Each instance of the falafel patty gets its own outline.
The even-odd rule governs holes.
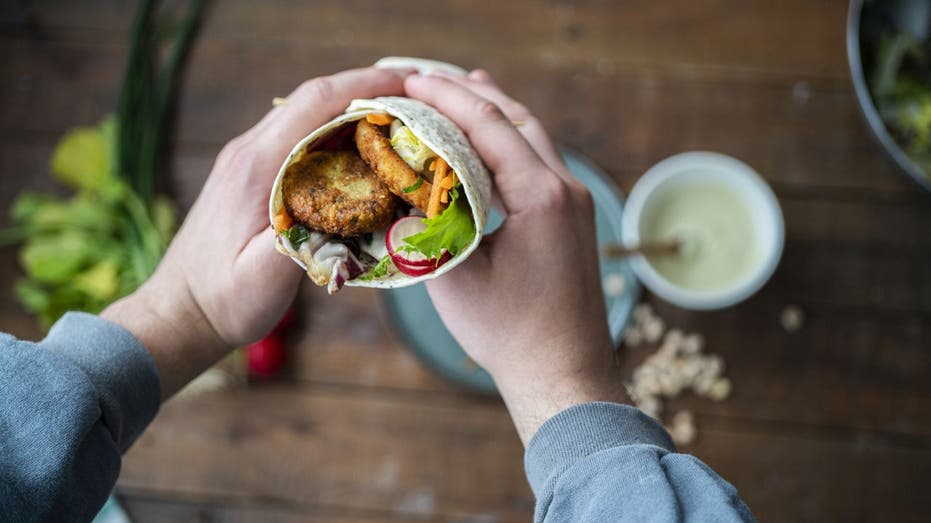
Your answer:
[[[391,145],[390,141],[377,126],[362,119],[357,124],[355,135],[355,142],[361,156],[372,170],[386,183],[391,192],[422,211],[426,212],[432,185],[428,180],[423,180],[419,188],[405,194],[403,189],[415,186],[421,178],[397,153]]]
[[[289,215],[310,229],[345,236],[353,236],[371,232],[387,225],[393,219],[399,200],[391,193],[386,185],[354,151],[314,151],[289,166],[282,180],[282,192],[285,208]]]

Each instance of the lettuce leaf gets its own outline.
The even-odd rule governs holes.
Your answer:
[[[101,301],[107,301],[115,299],[119,288],[119,265],[117,261],[113,259],[105,259],[98,262],[86,270],[76,275],[71,282],[75,289],[80,291],[94,300]]]
[[[112,155],[115,120],[107,118],[98,127],[81,127],[70,130],[62,137],[54,149],[51,164],[51,170],[56,179],[74,190],[83,191],[99,191],[113,175]]]
[[[366,273],[357,278],[363,281],[368,281],[380,278],[386,276],[392,262],[390,255],[385,255],[376,266]]]
[[[20,263],[29,277],[37,282],[49,284],[64,284],[70,281],[94,255],[95,243],[93,236],[86,232],[75,229],[71,229],[52,234],[30,237],[19,253]]]
[[[400,248],[405,252],[419,252],[429,258],[439,258],[445,248],[453,256],[458,254],[472,242],[476,232],[470,207],[465,198],[460,197],[461,184],[449,191],[451,199],[449,206],[440,214],[432,218],[423,220],[427,227],[424,231],[404,239],[406,244]]]
[[[53,196],[28,192],[24,192],[15,200],[11,210],[11,216],[17,225],[32,234],[39,234],[74,229],[97,232],[108,234],[115,230],[121,217],[118,209],[105,203],[96,195],[84,192],[67,199]]]
[[[168,245],[176,232],[178,220],[177,215],[177,210],[173,202],[165,196],[159,195],[153,199],[150,211],[153,225],[163,241],[164,245]]]

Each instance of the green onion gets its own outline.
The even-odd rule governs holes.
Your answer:
[[[283,233],[288,240],[289,240],[295,249],[296,249],[304,242],[310,238],[310,231],[302,225],[295,225]]]
[[[414,184],[410,186],[403,188],[402,191],[405,194],[415,191],[420,188],[423,184],[423,178],[419,178],[417,182]]]
[[[131,30],[130,47],[117,113],[118,134],[117,161],[117,173],[126,178],[132,188],[147,205],[151,204],[155,191],[155,178],[161,167],[162,149],[178,76],[196,30],[204,4],[203,0],[192,0],[178,28],[167,60],[164,66],[158,71],[158,58],[162,40],[166,33],[156,11],[160,2],[156,0],[143,0],[138,8]]]

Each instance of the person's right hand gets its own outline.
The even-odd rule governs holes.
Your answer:
[[[403,77],[413,71],[367,68],[352,70],[306,81],[287,98],[287,104],[272,109],[262,120],[223,148],[201,193],[167,251],[155,274],[137,291],[107,308],[101,315],[127,328],[154,355],[165,399],[234,347],[255,341],[271,330],[294,298],[303,273],[290,259],[275,252],[275,234],[269,224],[268,203],[275,176],[294,145],[303,137],[345,110],[352,99],[403,94]]]
[[[449,273],[427,284],[428,291],[444,323],[467,353],[492,375],[513,416],[517,430],[525,444],[546,419],[573,405],[597,400],[620,401],[625,399],[608,329],[600,281],[592,199],[587,189],[569,173],[539,122],[528,110],[502,93],[485,71],[474,71],[467,77],[438,74],[408,76],[404,85],[408,95],[430,104],[452,119],[465,133],[490,170],[507,217],[500,229],[486,238],[467,261]]]

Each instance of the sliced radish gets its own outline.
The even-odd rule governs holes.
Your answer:
[[[397,249],[404,245],[404,239],[427,230],[422,217],[412,216],[407,216],[398,219],[391,224],[386,235],[386,246],[393,259],[397,253]],[[427,259],[424,255],[418,252],[413,252],[409,253],[403,253],[403,263],[411,264],[426,261]]]
[[[395,262],[395,266],[403,273],[409,276],[415,277],[424,275],[432,272],[436,269],[433,267],[417,267]]]
[[[389,228],[386,237],[386,247],[394,263],[402,273],[412,276],[420,276],[432,272],[451,258],[450,252],[444,250],[440,258],[429,258],[418,252],[407,252],[400,250],[404,243],[404,239],[424,231],[426,227],[421,216],[408,216],[397,219]]]

